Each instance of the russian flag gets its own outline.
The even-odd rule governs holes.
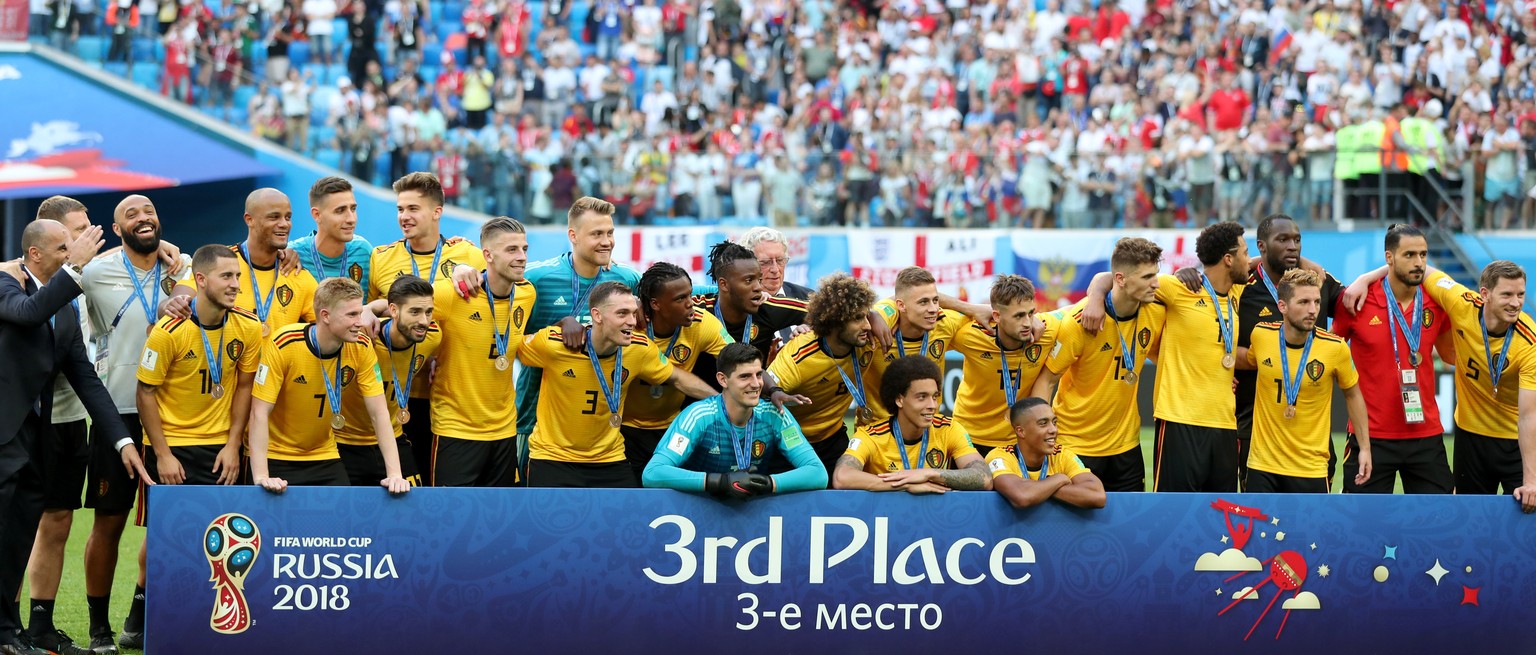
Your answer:
[[[1291,44],[1293,39],[1291,32],[1286,27],[1282,26],[1273,38],[1269,58],[1269,64],[1273,66],[1277,63]]]

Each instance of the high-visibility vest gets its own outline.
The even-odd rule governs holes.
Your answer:
[[[1409,147],[1408,158],[1408,171],[1422,176],[1430,167],[1432,145],[1429,137],[1431,131],[1435,129],[1434,122],[1425,119],[1414,117],[1409,117],[1402,120],[1400,125],[1405,143]]]
[[[1336,154],[1334,162],[1334,177],[1341,180],[1355,179],[1360,175],[1355,169],[1354,155],[1358,148],[1357,140],[1360,130],[1359,126],[1347,125],[1339,128],[1335,133],[1336,149]]]
[[[1385,132],[1385,125],[1380,121],[1373,120],[1360,125],[1360,131],[1357,137],[1356,146],[1354,153],[1356,173],[1360,175],[1377,174],[1381,173],[1383,168],[1380,145]]]
[[[1383,125],[1384,127],[1380,142],[1380,163],[1383,169],[1389,172],[1408,171],[1410,164],[1408,154],[1399,148],[1394,137],[1402,134],[1401,126],[1399,120],[1389,115]]]

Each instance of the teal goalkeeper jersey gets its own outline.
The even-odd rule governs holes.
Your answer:
[[[663,436],[642,477],[644,486],[698,492],[704,491],[706,474],[740,471],[733,438],[741,439],[744,429],[731,424],[725,411],[723,397],[717,397],[687,406]],[[750,458],[749,472],[762,472],[773,453],[782,451],[794,468],[789,472],[772,475],[777,493],[826,489],[829,475],[792,416],[764,401],[755,408],[746,445],[742,446],[744,455]]]
[[[301,266],[312,273],[317,281],[335,277],[345,277],[359,283],[366,292],[370,280],[369,269],[372,247],[368,241],[360,236],[347,243],[343,255],[335,258],[325,256],[318,253],[315,246],[315,233],[293,240],[289,247],[298,254]]]

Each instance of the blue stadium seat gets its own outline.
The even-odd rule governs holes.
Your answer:
[[[645,80],[641,92],[642,95],[650,89],[657,80],[661,81],[664,87],[670,91],[673,87],[675,73],[674,69],[668,66],[659,65],[651,67],[646,73]]]
[[[96,36],[82,36],[77,39],[75,50],[76,55],[87,62],[98,62],[106,57],[108,43],[104,37]]]
[[[163,59],[157,57],[157,53],[163,53],[163,45],[156,39],[144,37],[137,37],[132,40],[132,56],[136,62],[157,61],[163,61]]]
[[[462,24],[462,14],[464,10],[465,3],[459,0],[450,0],[443,4],[443,13],[437,17],[439,22],[451,22],[455,24]]]
[[[310,60],[311,52],[309,43],[302,41],[295,41],[289,45],[289,53],[290,65],[301,70]]]
[[[257,89],[255,85],[247,84],[235,88],[233,94],[233,104],[238,108],[243,109],[249,104],[250,100],[257,93]]]
[[[107,62],[102,65],[102,70],[110,74],[120,77],[125,77],[127,74],[127,66],[125,62]]]
[[[441,19],[435,22],[435,31],[438,37],[438,43],[446,42],[450,36],[460,31],[462,27],[462,23],[460,19],[456,17],[450,20],[446,19]]]
[[[248,114],[244,105],[236,104],[230,112],[229,123],[243,130],[248,127],[249,119]]]
[[[312,140],[321,147],[332,147],[332,141],[336,136],[336,128],[329,126],[316,124],[311,130]]]
[[[431,167],[431,157],[428,152],[420,151],[409,153],[407,164],[410,171],[428,171]]]
[[[332,168],[340,168],[341,160],[341,155],[340,151],[328,148],[324,148],[316,152],[315,157],[316,161],[325,166]]]
[[[423,44],[421,50],[422,57],[421,64],[430,64],[434,66],[439,65],[441,53],[443,51],[442,44],[438,42]]]
[[[133,81],[137,84],[153,91],[159,91],[160,87],[160,76],[161,70],[158,64],[150,62],[140,62],[133,67]]]
[[[585,28],[587,18],[591,11],[591,6],[587,3],[573,0],[568,15],[567,25],[570,30],[573,37],[580,41],[583,32]]]

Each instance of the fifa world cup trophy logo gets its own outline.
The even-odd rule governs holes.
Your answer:
[[[251,616],[244,592],[244,581],[254,564],[261,548],[261,535],[254,522],[242,514],[228,513],[214,519],[206,529],[203,546],[211,569],[210,580],[217,595],[210,621],[213,630],[222,634],[239,634],[251,625]]]

